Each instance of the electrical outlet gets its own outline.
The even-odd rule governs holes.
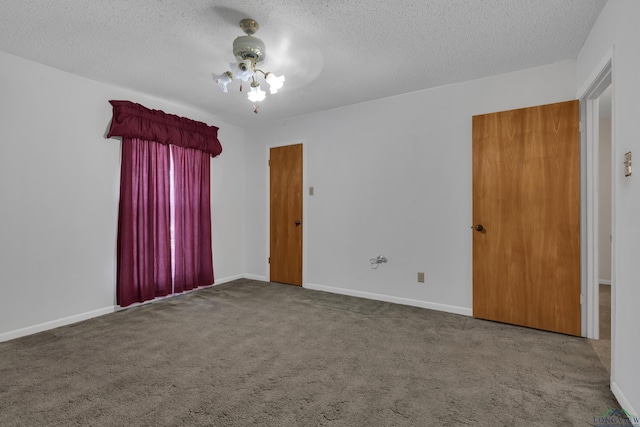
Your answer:
[[[424,283],[425,281],[425,277],[424,272],[418,272],[417,275],[417,279],[418,283]]]

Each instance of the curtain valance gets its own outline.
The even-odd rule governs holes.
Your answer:
[[[113,108],[113,116],[107,137],[118,136],[128,138],[139,138],[144,140],[155,141],[162,144],[194,149],[209,153],[213,158],[222,152],[222,147],[217,137],[218,128],[204,123],[166,113],[160,110],[151,110],[139,104],[128,101],[109,100]]]

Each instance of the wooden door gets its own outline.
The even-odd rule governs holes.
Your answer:
[[[288,146],[271,148],[270,155],[270,280],[276,282],[302,286],[302,167],[302,144]]]
[[[581,334],[580,301],[580,159],[579,136],[579,101],[560,103],[483,115],[473,117],[473,313],[474,317],[574,335]]]

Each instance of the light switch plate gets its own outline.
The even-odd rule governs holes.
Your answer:
[[[627,152],[626,154],[625,152],[625,159],[624,163],[625,167],[625,177],[631,176],[632,172],[632,154],[631,152]]]
[[[311,186],[309,188],[309,195],[312,196],[314,195],[314,188],[315,187]]]

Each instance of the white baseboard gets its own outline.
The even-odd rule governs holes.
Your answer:
[[[259,281],[268,282],[269,281],[266,276],[253,275],[249,274],[245,274],[240,277],[242,278]]]
[[[611,280],[600,279],[599,282],[599,284],[606,285],[611,285]]]
[[[307,283],[303,286],[304,288],[351,296],[406,305],[463,315],[468,316],[472,316],[472,309],[468,308],[425,301],[405,298],[366,292],[328,286]]]
[[[633,426],[640,426],[640,416],[636,410],[631,404],[624,394],[615,381],[611,381],[611,389],[614,395],[623,409],[634,416],[633,420],[630,417],[630,421]]]
[[[342,288],[313,284],[305,284],[304,288],[376,300],[424,308],[469,316],[472,316],[472,310],[467,308],[436,303],[427,301],[417,300],[367,292],[358,291]],[[0,342],[6,341],[67,325],[122,310],[117,306],[111,306],[100,309],[63,318],[3,333],[0,333]],[[241,274],[218,279],[216,279],[214,286],[230,282],[235,280],[244,278],[252,280],[267,282],[269,280],[264,276],[245,274]],[[133,306],[129,306],[124,309],[132,307]],[[192,291],[197,291],[197,288]]]
[[[236,280],[244,278],[246,276],[239,274],[241,275],[236,275],[223,278],[215,278],[215,280],[214,285],[218,285],[230,282]]]
[[[37,333],[86,320],[114,312],[116,307],[111,306],[100,309],[46,322],[31,326],[7,332],[0,334],[0,342],[6,341]]]
[[[103,315],[134,307],[138,305],[142,305],[166,298],[164,297],[141,303],[132,305],[122,308],[116,305],[59,319],[11,331],[0,333],[0,342],[6,341],[37,333],[86,320]],[[267,281],[265,277],[252,275],[239,274],[215,280],[215,282],[212,286],[218,285],[230,282],[235,280],[244,278],[262,281]],[[204,288],[197,288],[189,292],[196,291]]]

